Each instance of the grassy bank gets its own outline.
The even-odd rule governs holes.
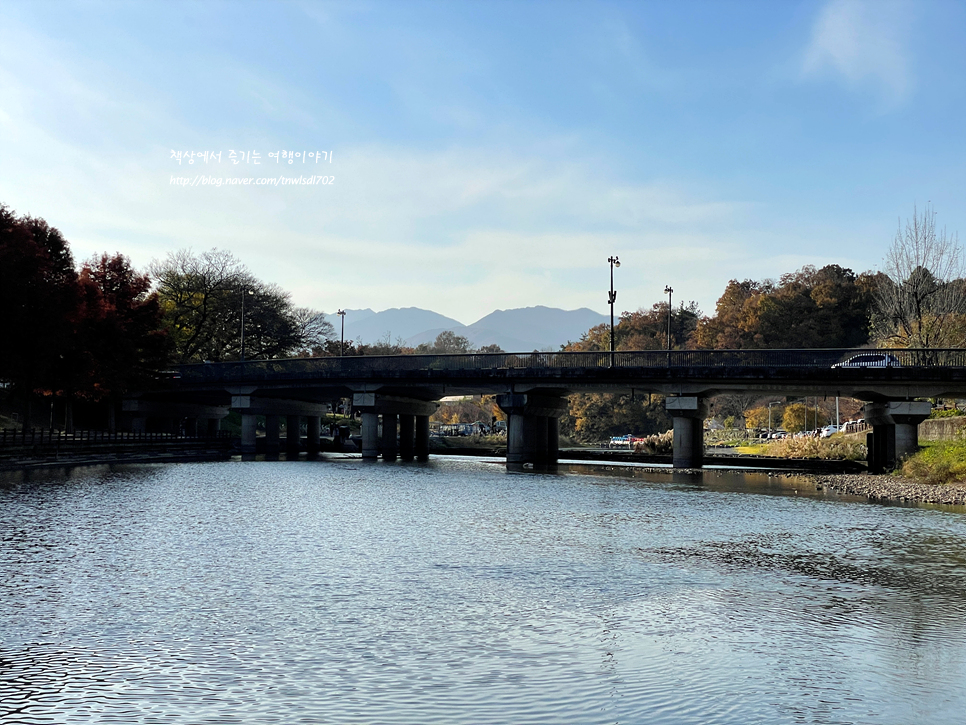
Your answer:
[[[922,449],[904,462],[901,471],[902,475],[924,483],[943,484],[966,481],[966,439],[956,441],[946,441],[924,442]]]

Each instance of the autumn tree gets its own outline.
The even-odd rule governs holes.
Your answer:
[[[50,226],[42,219],[26,216],[18,218],[12,210],[0,203],[0,304],[5,313],[0,317],[0,337],[4,342],[5,353],[0,358],[0,380],[11,383],[21,402],[23,425],[30,426],[30,404],[35,390],[56,385],[56,375],[62,368],[63,356],[69,347],[72,328],[71,316],[78,302],[77,276],[67,241],[56,228]]]
[[[782,276],[777,283],[771,281],[731,280],[717,303],[715,316],[701,320],[691,340],[691,346],[701,349],[764,349],[857,347],[868,343],[876,278],[869,274],[856,275],[852,270],[835,265],[828,265],[820,269],[810,266]]]

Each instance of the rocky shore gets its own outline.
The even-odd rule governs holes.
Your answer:
[[[952,505],[966,505],[966,483],[936,485],[919,483],[901,476],[861,474],[838,474],[836,475],[817,475],[813,477],[819,490],[824,488],[841,493],[852,495],[865,496],[874,501],[889,501],[911,503],[926,503]]]

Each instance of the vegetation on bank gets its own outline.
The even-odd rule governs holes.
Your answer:
[[[946,484],[966,481],[966,439],[950,441],[925,442],[922,449],[905,460],[901,468],[902,475],[920,482],[932,484]]]

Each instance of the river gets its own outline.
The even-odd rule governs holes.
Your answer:
[[[383,464],[346,458],[315,461],[138,465],[0,474],[0,723],[475,723],[962,723],[966,704],[966,513],[936,508],[882,506],[812,490],[799,479],[753,474],[655,474],[618,466],[569,465],[556,474],[510,473],[498,461],[452,457],[421,464]]]

